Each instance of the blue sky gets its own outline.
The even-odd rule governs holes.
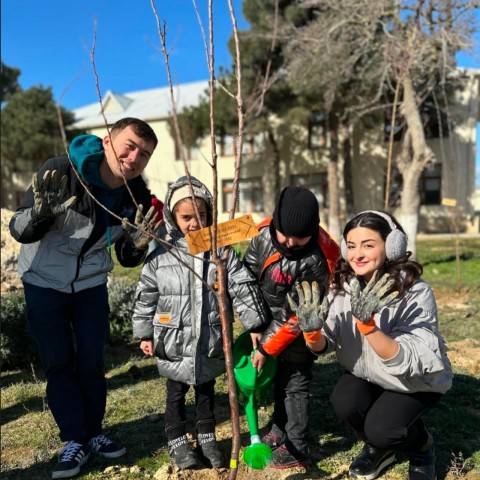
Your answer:
[[[93,41],[95,18],[97,22],[95,61],[102,96],[109,89],[119,93],[159,87],[167,85],[167,77],[163,56],[159,50],[160,44],[155,17],[149,0],[82,0],[77,3],[64,0],[1,0],[1,50],[3,63],[21,69],[20,84],[25,89],[35,85],[52,86],[55,101],[60,101],[68,110],[99,101],[90,57]],[[174,84],[207,79],[208,75],[205,50],[192,0],[155,0],[158,16],[167,23],[167,43],[170,49],[170,66]],[[226,0],[213,1],[214,9],[215,43],[215,65],[230,67],[231,58],[227,48],[227,41],[233,31]],[[480,68],[480,55],[478,51],[469,54],[461,53],[458,57],[459,66]],[[241,13],[242,0],[233,0],[239,28],[249,28]],[[208,34],[207,0],[197,0],[205,30]],[[480,187],[480,147],[477,147],[476,183]],[[477,146],[480,136],[480,126],[477,126]]]
[[[1,46],[3,63],[21,69],[20,84],[25,89],[35,85],[52,86],[55,100],[68,88],[60,103],[70,109],[99,101],[90,57],[94,33],[94,19],[97,18],[95,60],[102,96],[108,89],[120,93],[158,87],[167,85],[165,63],[161,52],[156,20],[149,0],[83,0],[76,2],[61,0],[1,0]],[[192,0],[155,0],[158,16],[167,24],[167,44],[171,49],[170,66],[174,83],[204,80],[209,77],[203,40]],[[215,43],[215,66],[230,66],[231,62],[226,43],[232,32],[231,21],[226,0],[214,1]],[[208,13],[206,0],[197,0],[199,11],[203,18],[204,28],[208,36]],[[241,0],[233,0],[240,28],[248,28],[241,14]]]

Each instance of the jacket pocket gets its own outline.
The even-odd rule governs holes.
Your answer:
[[[154,351],[156,356],[160,359],[170,361],[177,361],[181,359],[183,355],[184,333],[181,327],[180,318],[173,316],[169,313],[162,313],[156,312],[153,324],[154,328]]]
[[[224,358],[223,343],[222,327],[221,323],[220,316],[217,312],[210,312],[208,316],[209,324],[209,335],[208,356],[216,358]],[[232,326],[233,318],[228,317],[229,323],[230,333],[232,336]]]

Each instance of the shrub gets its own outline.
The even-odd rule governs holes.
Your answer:
[[[132,328],[131,321],[132,317],[137,283],[123,279],[111,279],[108,284],[109,292],[110,318],[110,343],[115,344],[127,341],[131,341]]]
[[[38,363],[38,359],[32,342],[29,336],[26,328],[24,296],[22,292],[10,292],[1,294],[1,309],[0,354],[2,369],[9,368],[7,369],[24,368],[28,367],[33,363]]]

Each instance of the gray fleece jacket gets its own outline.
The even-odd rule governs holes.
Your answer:
[[[133,332],[135,337],[142,340],[153,340],[159,375],[184,383],[196,385],[204,383],[222,374],[225,370],[221,322],[216,294],[204,284],[212,286],[216,280],[214,264],[204,261],[210,259],[210,252],[201,253],[193,257],[187,254],[187,246],[185,238],[174,222],[169,206],[171,196],[175,190],[188,184],[185,176],[169,187],[164,206],[164,218],[168,234],[168,242],[177,249],[160,245],[149,255],[143,268],[137,289],[133,318]],[[234,251],[230,250],[226,264],[228,291],[228,301],[227,316],[232,323],[234,307],[242,323],[247,330],[263,329],[267,321],[266,312],[260,292],[252,275],[241,263]],[[192,183],[203,190],[211,218],[212,196],[202,183],[192,177]]]
[[[447,357],[447,348],[443,338],[438,331],[437,307],[432,290],[422,279],[418,279],[405,293],[402,297],[397,299],[375,316],[376,325],[386,334],[399,343],[400,349],[392,359],[382,360],[374,351],[364,336],[357,329],[351,310],[349,286],[345,285],[345,293],[330,294],[331,305],[328,317],[323,328],[323,332],[327,340],[327,348],[324,353],[335,351],[337,359],[346,369],[356,376],[376,384],[387,390],[412,393],[417,392],[433,392],[444,393],[451,388],[453,376],[450,363]]]

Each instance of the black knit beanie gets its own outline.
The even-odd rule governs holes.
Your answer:
[[[278,197],[273,215],[273,226],[284,235],[292,237],[304,238],[312,235],[318,227],[320,221],[319,214],[319,204],[314,194],[309,190],[302,187],[289,186],[284,188]]]

